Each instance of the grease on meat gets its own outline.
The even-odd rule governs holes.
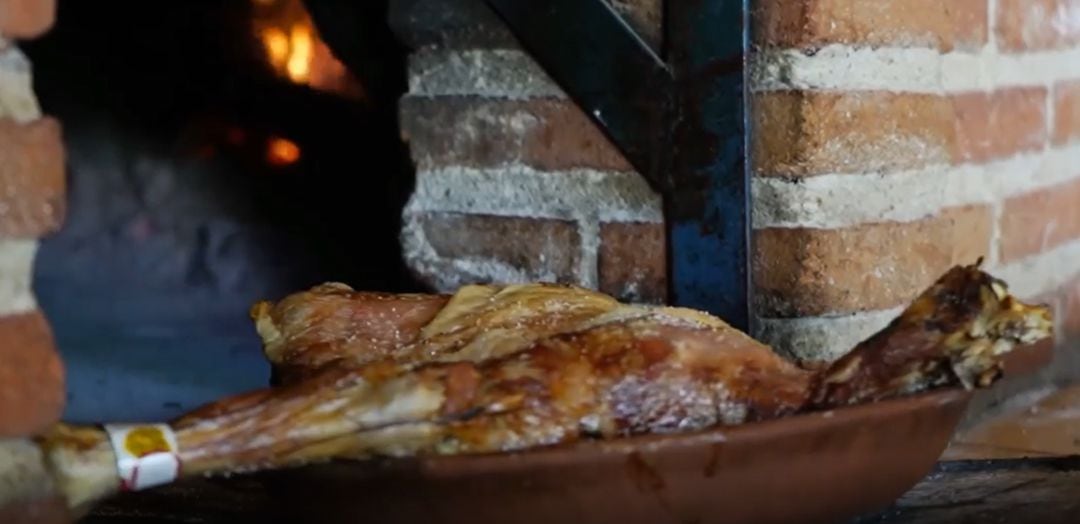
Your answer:
[[[973,265],[951,269],[913,302],[896,320],[824,370],[805,369],[778,356],[772,349],[710,315],[686,309],[621,304],[609,296],[577,287],[539,284],[465,287],[452,296],[361,293],[340,284],[329,284],[252,308],[252,316],[282,385],[215,402],[174,421],[185,476],[288,466],[344,457],[395,456],[511,451],[590,438],[610,438],[647,433],[671,433],[771,419],[805,411],[879,400],[945,386],[986,387],[1001,375],[1003,356],[1017,346],[1050,337],[1052,322],[1047,307],[1022,303],[1007,293],[1006,285]],[[94,499],[115,486],[107,481],[116,472],[106,438],[100,431],[60,426],[43,442],[57,478],[74,504]]]

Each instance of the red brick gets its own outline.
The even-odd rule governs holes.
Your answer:
[[[768,176],[796,176],[911,168],[950,161],[954,126],[948,98],[930,95],[877,92],[822,92],[778,91],[757,94],[751,107],[755,121],[752,136],[755,172]]]
[[[491,261],[513,267],[536,279],[540,277],[560,282],[575,282],[580,258],[581,240],[574,222],[562,220],[448,213],[430,213],[422,218],[422,227],[428,241],[439,256],[445,259],[472,260],[484,262]]]
[[[1059,48],[1080,42],[1080,0],[999,0],[997,11],[996,29],[999,48],[1008,51],[1020,51]]]
[[[601,225],[598,255],[600,290],[625,301],[661,304],[665,302],[667,294],[665,229],[663,223],[605,223]]]
[[[1005,202],[1000,225],[1001,236],[1000,247],[1000,258],[1002,262],[1009,262],[1048,250],[1071,240],[1080,238],[1080,178],[1066,183],[1010,198]]]
[[[0,0],[0,36],[8,38],[21,39],[28,39],[37,37],[49,30],[54,23],[56,14],[56,0]]]
[[[991,212],[986,206],[966,206],[943,211],[940,215],[915,222],[901,223],[892,222],[869,224],[843,229],[780,228],[759,230],[755,234],[754,267],[758,314],[770,317],[794,317],[884,309],[904,305],[953,265],[972,263],[988,252],[991,234]]]
[[[956,156],[961,162],[980,162],[1008,156],[1020,152],[1040,150],[1045,146],[1047,140],[1046,89],[1040,87],[1001,90],[993,93],[969,93],[957,96],[953,99],[954,113],[957,127]]]
[[[603,170],[632,170],[621,154],[576,105],[567,100],[536,99],[523,101],[473,97],[406,97],[401,104],[401,127],[418,167],[426,169],[452,165],[475,167],[489,167],[521,163],[545,170],[577,168],[591,168]]]
[[[44,118],[25,124],[20,124],[8,119],[0,120],[0,236],[13,237],[38,237],[58,229],[63,219],[65,208],[65,159],[60,126],[54,118]]]
[[[0,318],[0,403],[0,438],[32,435],[44,429],[58,420],[64,407],[65,397],[64,370],[56,352],[50,328],[40,311]]]
[[[759,0],[752,15],[756,44],[773,47],[817,48],[830,44],[849,44],[859,46],[873,46],[929,47],[947,51],[955,48],[974,49],[982,46],[987,40],[987,0],[913,0],[893,1],[871,0]]]
[[[1062,145],[1077,140],[1080,136],[1080,81],[1058,83],[1054,88],[1054,120],[1052,140],[1055,145]]]
[[[949,97],[928,94],[879,92],[825,92],[779,91],[756,94],[752,107],[755,129],[752,135],[755,172],[763,176],[809,176],[826,173],[852,173],[909,169],[944,163],[982,162],[1042,148],[1047,140],[1046,119],[1046,90],[1042,88],[1022,88],[988,93],[967,93]]]

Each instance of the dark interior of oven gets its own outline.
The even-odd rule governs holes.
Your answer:
[[[66,0],[59,2],[58,24],[47,36],[23,46],[35,67],[35,87],[44,110],[62,121],[68,157],[68,208],[64,229],[42,242],[36,264],[34,284],[40,304],[49,317],[68,370],[68,420],[165,419],[220,396],[266,385],[269,374],[247,312],[250,304],[331,279],[360,288],[399,291],[417,289],[401,260],[398,237],[400,211],[411,188],[411,169],[396,127],[396,99],[404,88],[404,54],[385,27],[385,14],[372,5],[369,19],[336,16],[333,3],[325,3],[314,12],[321,25],[351,36],[344,57],[329,59],[308,10],[300,0],[207,0],[176,2]]]

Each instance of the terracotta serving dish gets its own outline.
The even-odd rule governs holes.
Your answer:
[[[698,433],[583,443],[511,454],[338,463],[270,474],[268,487],[282,505],[287,520],[328,523],[629,523],[784,523],[839,522],[886,507],[927,474],[943,452],[971,396],[962,390],[946,390],[895,400]]]

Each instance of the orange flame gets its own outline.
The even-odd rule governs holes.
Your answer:
[[[295,163],[300,159],[301,151],[298,145],[289,139],[275,136],[270,138],[267,143],[267,149],[266,158],[268,163],[274,166],[281,167],[287,166]]]
[[[268,59],[275,70],[281,70],[289,60],[290,52],[290,43],[289,38],[281,29],[274,27],[270,27],[263,30],[260,36],[266,50]]]
[[[264,49],[266,59],[276,73],[294,83],[355,98],[362,98],[362,87],[349,73],[346,67],[334,57],[329,48],[320,38],[309,15],[300,0],[253,0],[255,9],[253,24],[256,34]]]
[[[310,76],[313,54],[313,38],[311,29],[307,25],[296,24],[291,28],[290,37],[290,46],[291,52],[286,67],[289,78],[296,83],[301,84],[307,83]]]

